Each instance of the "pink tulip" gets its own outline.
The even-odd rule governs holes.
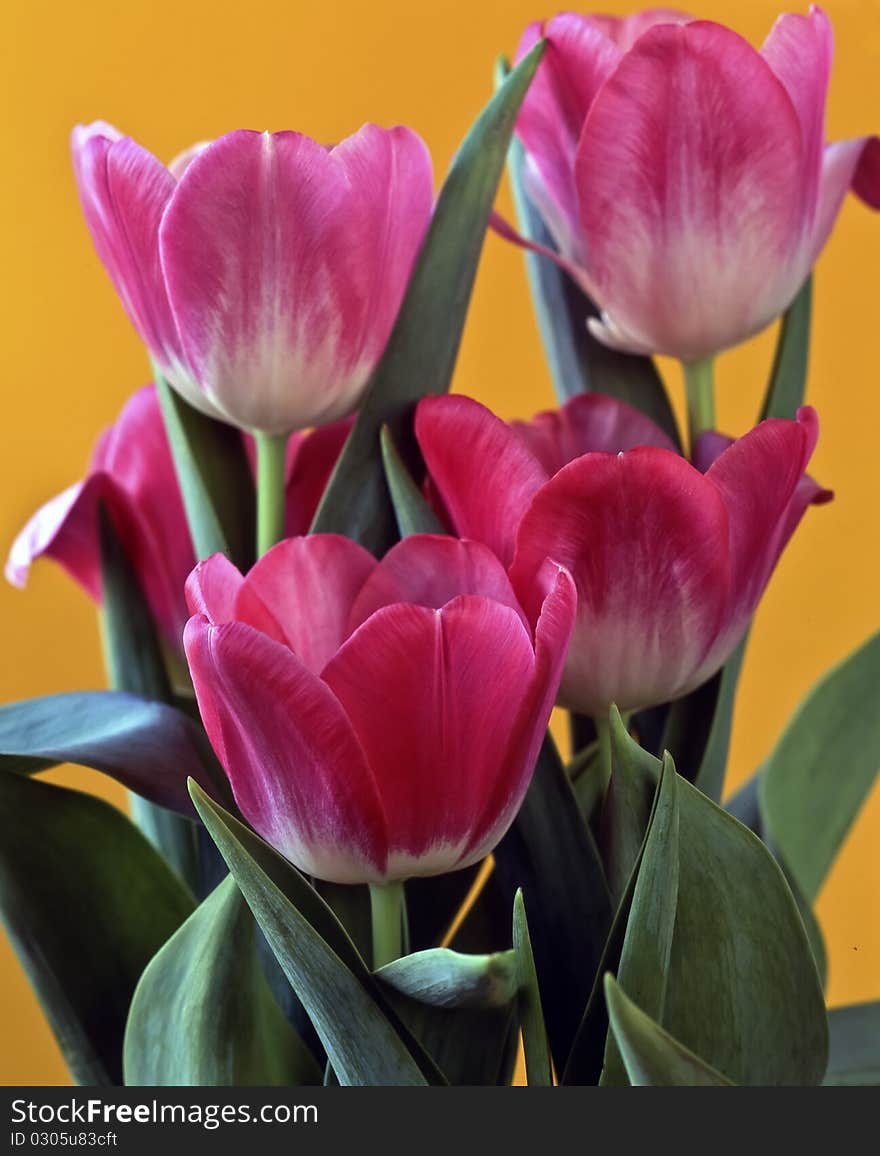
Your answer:
[[[335,421],[356,409],[368,379],[386,344],[432,210],[431,160],[422,141],[407,128],[382,129],[369,124],[330,150],[297,133],[234,131],[208,144],[196,146],[166,168],[148,152],[104,123],[75,128],[72,140],[75,173],[85,217],[95,244],[131,320],[162,374],[195,407],[249,430],[278,434]]]
[[[426,398],[417,407],[416,431],[433,487],[455,531],[486,542],[509,568],[511,581],[529,614],[536,604],[525,583],[543,557],[552,556],[572,573],[578,592],[577,620],[560,692],[560,704],[599,717],[614,703],[622,710],[643,708],[680,697],[716,673],[738,644],[784,547],[809,504],[831,498],[804,474],[819,432],[813,409],[801,408],[797,421],[767,420],[735,442],[704,434],[695,458],[707,466],[705,475],[672,450],[662,433],[645,418],[635,437],[623,411],[619,424],[587,421],[591,411],[612,413],[621,404],[589,394],[571,401],[555,423],[557,430],[573,429],[572,410],[581,410],[581,439],[557,440],[550,454],[541,447],[551,421],[544,416],[518,434],[479,403],[463,397]]]
[[[115,530],[143,586],[145,596],[166,645],[174,652],[182,650],[182,632],[188,618],[184,584],[196,560],[154,385],[143,387],[128,401],[115,425],[106,430],[98,441],[86,479],[69,487],[38,510],[15,539],[6,566],[6,577],[14,586],[25,587],[32,562],[43,555],[55,559],[95,600],[100,601],[101,587],[98,503],[106,505]],[[290,534],[306,532],[351,423],[343,422],[292,438],[288,453],[287,529]]]
[[[516,130],[527,151],[526,187],[557,245],[560,260],[603,312],[589,323],[596,336],[615,348],[672,355],[687,363],[700,361],[757,333],[788,307],[822,251],[849,188],[874,209],[880,208],[880,142],[873,136],[824,145],[825,103],[832,58],[832,31],[826,15],[814,6],[808,16],[782,15],[759,53],[731,29],[664,10],[648,11],[626,20],[565,14],[526,30],[516,55],[521,58],[543,34],[549,45],[521,112]]]
[[[330,881],[379,883],[446,872],[477,862],[493,849],[512,821],[526,791],[556,695],[575,610],[575,590],[569,574],[544,558],[531,576],[520,576],[534,611],[526,616],[499,561],[483,545],[427,535],[408,537],[379,562],[352,541],[332,534],[285,540],[263,556],[245,578],[222,556],[215,556],[195,569],[186,587],[193,615],[185,630],[185,647],[203,721],[244,815],[267,841],[304,872]]]

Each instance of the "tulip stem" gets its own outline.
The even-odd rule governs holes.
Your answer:
[[[402,881],[394,881],[384,884],[370,884],[372,926],[373,956],[373,966],[375,970],[399,958],[401,954],[403,918],[404,886]]]
[[[714,361],[711,357],[699,361],[682,363],[686,390],[690,453],[693,459],[696,443],[701,433],[715,429],[714,365]]]
[[[274,435],[256,431],[255,438],[257,457],[257,557],[261,556],[285,537],[285,504],[287,435]]]

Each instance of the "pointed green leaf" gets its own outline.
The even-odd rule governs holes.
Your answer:
[[[381,431],[381,449],[384,472],[397,524],[398,531],[401,538],[417,533],[445,534],[445,529],[421,492],[399,454],[388,426],[384,424]]]
[[[436,1007],[475,1008],[503,1007],[510,1005],[517,993],[516,966],[512,951],[481,955],[469,955],[443,948],[433,948],[404,956],[382,967],[375,973],[377,978],[395,990],[422,1002]]]
[[[321,1084],[322,1073],[314,1058],[284,1018],[269,991],[256,954],[253,918],[232,878],[228,876],[189,917],[150,962],[135,991],[125,1033],[124,1067],[127,1086],[265,1086]]]
[[[611,974],[606,974],[604,987],[612,1032],[622,1055],[629,1081],[634,1086],[731,1086],[731,1082],[666,1032],[655,1020],[646,1014],[627,996]]]
[[[215,553],[224,553],[243,570],[247,570],[254,559],[255,539],[255,488],[241,433],[234,427],[208,417],[187,404],[157,372],[155,376],[158,395],[197,559],[204,559]]]
[[[798,408],[803,402],[807,381],[812,303],[812,275],[806,281],[784,316],[782,321],[772,370],[759,419],[776,418],[794,419]]]
[[[379,435],[382,425],[388,422],[399,447],[402,421],[413,404],[424,395],[443,393],[449,389],[486,228],[519,108],[544,50],[542,41],[524,58],[486,106],[461,145],[440,192],[431,223],[386,350],[372,378],[360,413],[327,487],[313,525],[313,531],[344,533],[380,555],[395,538],[394,516],[389,504],[379,449]]]
[[[0,906],[7,932],[38,997],[76,1083],[87,1085],[119,1085],[122,1081],[122,1049],[125,1020],[136,983],[150,959],[194,908],[193,900],[180,881],[130,821],[112,807],[97,798],[17,775],[0,774]]]
[[[644,851],[644,842],[652,813],[656,807],[655,796],[660,766],[658,761],[633,740],[616,707],[611,707],[610,728],[612,771],[603,802],[599,828],[603,862],[612,898],[617,905],[628,885],[635,863]]]
[[[760,771],[759,800],[763,831],[808,901],[814,901],[848,831],[876,780],[880,758],[880,712],[877,708],[877,688],[880,683],[880,632],[822,678],[800,705]]]
[[[553,1086],[552,1065],[542,1007],[537,973],[532,949],[522,891],[518,889],[514,898],[513,917],[513,940],[519,995],[518,1001],[528,1086]]]
[[[824,1081],[825,1085],[840,1085],[873,1086],[880,1085],[880,1000],[835,1008],[829,1012],[830,1043],[828,1068]]]
[[[418,1085],[442,1081],[431,1062],[397,1020],[347,934],[315,890],[266,843],[207,796],[193,783],[191,789],[195,804],[279,962],[310,1017],[342,1085]]]
[[[495,872],[510,909],[517,889],[521,888],[528,907],[543,1008],[554,1059],[560,1071],[564,1066],[579,1020],[586,1006],[611,921],[612,909],[602,865],[593,838],[582,820],[572,789],[550,735],[546,736],[529,790],[514,824],[495,851]]]

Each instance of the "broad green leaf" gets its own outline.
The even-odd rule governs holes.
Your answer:
[[[759,419],[774,418],[794,419],[798,408],[803,402],[806,388],[808,367],[812,302],[812,275],[806,281],[784,316],[782,321],[772,370]]]
[[[229,875],[189,917],[150,962],[135,991],[125,1033],[124,1068],[127,1086],[266,1086],[320,1084],[322,1073],[314,1058],[284,1018],[269,990],[256,953],[253,919],[233,879]]]
[[[808,901],[814,901],[847,833],[875,781],[880,760],[880,712],[877,701],[877,689],[880,684],[880,632],[824,676],[801,703],[779,741],[760,769],[759,800],[763,832]]]
[[[513,917],[513,940],[518,991],[518,1001],[528,1086],[553,1086],[552,1066],[542,1007],[537,973],[530,938],[522,891],[518,889],[514,898]]]
[[[373,375],[360,412],[324,494],[312,528],[316,532],[342,532],[380,555],[395,538],[395,519],[389,503],[379,447],[380,429],[387,422],[398,445],[405,415],[422,395],[444,393],[449,389],[485,233],[518,111],[545,47],[542,41],[526,56],[491,99],[461,144],[439,195],[431,223],[385,352]]]
[[[243,571],[248,569],[254,559],[255,543],[255,487],[241,432],[234,427],[208,417],[187,404],[157,371],[155,377],[159,400],[185,508],[196,557],[202,560],[218,552],[226,554]]]
[[[679,821],[675,767],[667,753],[664,757],[653,817],[647,836],[630,908],[617,975],[618,981],[629,997],[656,1020],[662,1021],[668,980],[677,909],[679,872]],[[616,1046],[614,1034],[608,1035],[601,1083],[608,1085],[627,1083],[627,1073]]]
[[[829,1063],[824,1081],[825,1085],[840,1085],[875,1086],[880,1085],[880,1000],[835,1008],[829,1011]]]
[[[59,763],[74,763],[106,773],[151,801],[183,813],[193,813],[186,791],[186,775],[201,781],[222,799],[229,796],[228,784],[214,773],[210,759],[202,756],[207,742],[199,726],[177,709],[121,692],[108,691],[62,693],[0,706],[0,771],[33,774]]]
[[[375,973],[376,977],[396,991],[433,1006],[452,1008],[478,1008],[505,1007],[511,1004],[517,993],[517,967],[512,951],[481,955],[470,955],[443,948],[433,948],[407,955],[384,966]]]
[[[516,891],[521,888],[530,914],[530,925],[546,1025],[557,1070],[563,1069],[577,1026],[588,1000],[611,922],[612,907],[602,866],[593,838],[582,820],[572,789],[550,735],[546,736],[529,790],[514,824],[495,851],[495,872],[510,910]]]
[[[127,817],[97,798],[18,775],[0,773],[0,905],[6,930],[38,997],[76,1084],[114,1086],[122,1083],[122,1046],[126,1017],[135,986],[148,961],[194,909],[193,899],[175,875]]]
[[[341,1085],[423,1085],[429,1082],[443,1082],[434,1065],[403,1028],[382,997],[380,990],[341,924],[307,881],[266,843],[212,800],[194,782],[191,787],[194,802],[206,827],[211,834],[281,966],[309,1015]]]
[[[629,998],[611,974],[606,974],[604,988],[612,1033],[622,1056],[629,1082],[634,1086],[731,1086],[731,1082],[671,1036]]]
[[[384,472],[397,524],[398,531],[401,538],[417,533],[429,533],[442,534],[446,531],[418,487],[398,452],[387,424],[381,431],[381,449]]]
[[[579,393],[595,391],[615,396],[647,414],[680,446],[680,437],[671,406],[660,376],[651,358],[617,353],[593,338],[585,321],[598,312],[595,306],[563,271],[546,257],[526,251],[525,260],[534,307],[545,352],[558,398],[563,403]],[[508,169],[520,231],[527,240],[551,249],[556,249],[552,238],[525,190],[523,179],[525,149],[515,138],[509,150]],[[507,74],[507,65],[501,61],[495,77],[501,81]]]

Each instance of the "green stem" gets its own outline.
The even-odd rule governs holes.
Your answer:
[[[611,739],[609,718],[607,714],[594,716],[594,722],[597,734],[599,753],[599,774],[601,779],[603,796],[609,784],[612,772],[612,756]]]
[[[396,881],[385,884],[371,884],[369,889],[371,901],[373,951],[373,966],[375,970],[400,957],[402,941],[402,917],[404,894],[403,882]]]
[[[273,435],[256,431],[255,438],[257,457],[257,557],[261,556],[285,537],[285,503],[287,435]]]
[[[710,357],[700,361],[690,363],[682,362],[686,391],[690,449],[691,457],[693,457],[696,442],[701,433],[715,428],[714,367],[714,359]]]

